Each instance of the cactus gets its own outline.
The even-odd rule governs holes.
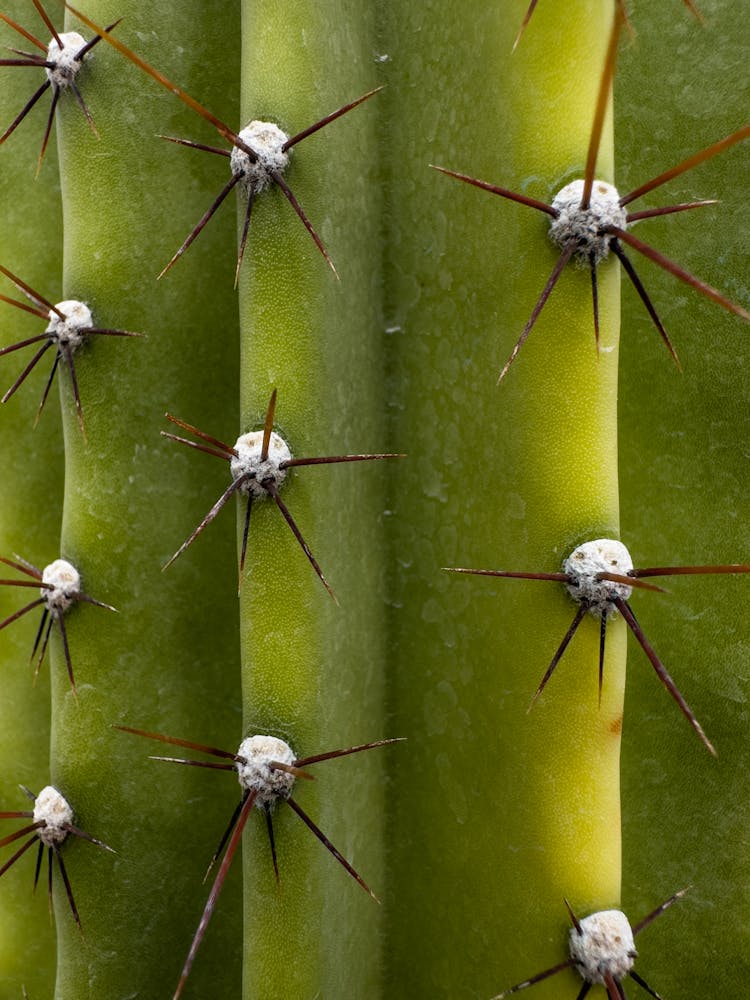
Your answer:
[[[39,363],[4,405],[0,548],[8,578],[38,584],[16,554],[39,568],[65,558],[81,576],[73,591],[118,609],[106,614],[83,599],[50,613],[49,651],[32,686],[27,665],[38,623],[30,611],[2,629],[2,812],[0,996],[89,1000],[135,997],[492,997],[560,965],[559,974],[531,984],[537,999],[587,995],[566,948],[569,920],[581,938],[591,911],[625,910],[638,933],[635,974],[665,997],[741,995],[746,977],[744,666],[747,580],[740,575],[643,580],[670,592],[633,591],[634,613],[719,758],[713,759],[658,684],[634,641],[625,695],[626,620],[618,613],[601,624],[576,608],[562,580],[513,580],[445,572],[472,568],[560,576],[564,559],[587,539],[623,538],[637,567],[747,566],[745,323],[650,263],[636,266],[684,368],[680,375],[616,259],[597,265],[598,351],[588,269],[565,266],[499,385],[495,383],[559,258],[541,214],[431,170],[463,174],[549,205],[558,190],[584,172],[596,107],[602,125],[596,177],[628,191],[730,134],[726,149],[646,198],[642,207],[720,198],[720,204],[638,224],[638,235],[745,309],[748,296],[744,65],[748,29],[728,0],[626,4],[609,0],[445,4],[186,3],[146,8],[129,0],[87,0],[79,14],[113,32],[90,49],[75,81],[86,109],[61,85],[45,155],[39,160],[49,109],[34,106],[0,147],[1,295],[21,299],[15,276],[49,304],[87,303],[95,328],[139,337],[90,336],[62,363],[37,427],[32,427],[50,369]],[[274,123],[295,139],[327,116],[249,198],[234,170],[251,120]],[[40,66],[2,67],[0,127],[11,123],[44,79]],[[10,20],[49,41],[35,3],[5,0],[3,44],[27,49]],[[3,303],[2,347],[42,334],[42,320]],[[620,41],[613,102],[601,82],[613,23],[626,7],[630,29]],[[31,807],[19,784],[37,794],[51,784],[71,809],[59,822]],[[36,838],[52,860],[53,929],[46,915],[47,864],[31,897]],[[2,621],[36,598],[35,590],[1,586]],[[262,790],[250,763],[254,735],[272,737]],[[36,822],[26,855],[8,867],[15,830]],[[3,392],[33,355],[2,354]],[[630,958],[589,994],[617,998]],[[63,26],[92,41],[92,27],[68,9]],[[538,698],[533,694],[565,635],[571,638]],[[270,479],[269,452],[282,437],[290,449]],[[327,468],[299,468],[303,455],[339,459]],[[50,21],[62,27],[62,4],[48,6]],[[293,808],[257,810],[281,797]],[[82,832],[116,853],[80,843]]]

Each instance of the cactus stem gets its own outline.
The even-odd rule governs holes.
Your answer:
[[[524,17],[513,44],[513,52],[517,47],[523,34],[530,21],[539,0],[531,0],[525,13]],[[616,0],[618,16],[622,18],[623,23],[625,24],[632,35],[633,31],[627,12],[625,5],[624,0]],[[701,13],[692,0],[682,0],[683,3],[698,21],[703,21],[704,19]]]

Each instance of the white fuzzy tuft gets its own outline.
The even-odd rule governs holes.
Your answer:
[[[579,921],[580,933],[575,927],[570,930],[570,954],[582,978],[592,984],[603,984],[605,974],[618,980],[625,976],[633,967],[636,952],[632,930],[624,913],[619,910],[607,910],[594,913]]]
[[[294,765],[295,755],[287,743],[275,737],[266,735],[256,735],[243,740],[237,752],[247,763],[236,763],[240,784],[243,789],[256,793],[255,805],[260,808],[268,805],[272,805],[280,798],[288,798],[295,782],[295,776],[284,770],[271,768],[271,763],[276,762],[288,765]]]
[[[283,151],[282,147],[289,138],[276,124],[254,120],[239,132],[240,139],[255,152],[258,159],[254,161],[243,149],[234,146],[231,153],[231,169],[234,176],[239,177],[246,193],[258,194],[267,188],[273,181],[271,171],[283,174],[288,164],[290,153]]]
[[[259,498],[267,495],[260,483],[271,480],[278,489],[287,477],[287,470],[279,466],[291,460],[292,454],[284,439],[273,431],[269,437],[268,457],[261,461],[263,431],[255,431],[240,436],[235,443],[234,448],[239,454],[231,459],[230,466],[232,476],[235,481],[242,476],[248,477],[240,488],[243,493]]]
[[[65,300],[57,304],[57,307],[65,317],[64,321],[53,310],[49,312],[49,324],[45,331],[61,348],[73,351],[79,347],[85,338],[86,331],[93,326],[93,319],[89,307],[84,303],[77,300]]]
[[[568,592],[577,602],[586,604],[590,612],[597,617],[608,616],[617,611],[613,600],[616,596],[626,601],[631,595],[633,589],[626,584],[597,578],[600,573],[606,572],[626,576],[633,570],[633,563],[627,548],[619,541],[611,539],[597,539],[579,545],[563,563],[563,570],[572,581],[566,585]]]
[[[45,786],[35,800],[33,815],[34,822],[44,822],[44,826],[37,831],[38,836],[45,846],[50,847],[61,844],[67,838],[68,830],[64,828],[73,822],[73,811],[66,799],[52,786]]]
[[[42,582],[51,585],[53,589],[45,587],[41,588],[41,594],[45,600],[48,611],[56,617],[66,612],[78,599],[81,584],[80,575],[74,566],[65,560],[58,559],[44,568],[42,575]]]
[[[627,212],[619,203],[619,194],[616,188],[604,181],[594,180],[588,209],[581,209],[584,180],[576,180],[562,188],[554,198],[552,204],[559,214],[550,225],[549,236],[562,250],[574,243],[577,247],[575,257],[586,264],[591,260],[596,264],[608,257],[611,236],[604,231],[609,227],[627,229]]]
[[[47,60],[55,67],[47,67],[46,72],[49,82],[56,88],[66,88],[73,82],[84,61],[76,59],[77,53],[84,47],[86,43],[82,36],[76,32],[68,32],[58,35],[62,44],[62,49],[58,44],[57,40],[53,38],[48,45]]]

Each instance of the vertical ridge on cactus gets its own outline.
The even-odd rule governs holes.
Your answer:
[[[65,490],[60,547],[70,559],[82,561],[94,596],[105,596],[121,615],[78,615],[73,652],[79,700],[76,706],[63,672],[61,651],[52,646],[51,780],[82,806],[101,837],[127,847],[127,859],[106,869],[96,858],[84,869],[81,850],[65,858],[87,935],[84,949],[71,922],[58,921],[57,993],[92,1000],[91,991],[114,996],[124,990],[157,997],[167,977],[176,983],[198,903],[204,901],[200,881],[206,864],[199,848],[214,836],[211,821],[222,795],[196,768],[185,768],[173,782],[160,781],[151,762],[140,760],[109,727],[109,721],[152,715],[158,701],[171,725],[190,733],[208,713],[219,734],[237,728],[239,644],[235,628],[216,628],[236,619],[236,585],[226,570],[235,546],[229,525],[215,525],[211,545],[193,553],[189,564],[162,575],[168,541],[206,496],[202,473],[177,460],[166,478],[158,433],[165,409],[191,413],[204,426],[236,425],[238,328],[235,302],[206,292],[231,283],[232,269],[222,250],[233,238],[233,227],[220,218],[203,237],[206,256],[158,286],[154,277],[212,187],[210,170],[194,162],[188,191],[167,179],[169,165],[157,133],[185,126],[182,104],[166,100],[150,78],[131,66],[105,43],[98,46],[87,79],[86,97],[103,137],[92,157],[87,125],[79,113],[61,108],[56,126],[65,218],[63,294],[89,302],[101,327],[118,326],[146,334],[136,350],[90,350],[76,367],[88,438],[83,442],[71,397],[62,395],[65,438]],[[87,9],[104,24],[120,13],[129,32],[140,32],[143,55],[199,93],[228,121],[237,117],[238,10],[216,1],[146,10],[135,0],[125,0],[113,10],[100,0],[88,0]],[[240,995],[240,955],[224,953],[221,941],[240,920],[240,886],[228,883],[212,928],[217,940],[206,939],[190,985],[199,994]],[[164,892],[186,902],[165,916]],[[196,809],[186,827],[182,806],[188,798]],[[185,596],[195,594],[199,578],[200,599],[188,609]],[[150,915],[149,934],[143,934],[143,914]]]

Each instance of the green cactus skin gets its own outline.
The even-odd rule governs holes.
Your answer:
[[[542,215],[438,175],[424,177],[418,166],[429,161],[549,201],[562,185],[582,173],[611,14],[609,4],[569,3],[566,17],[541,8],[513,58],[509,55],[518,21],[478,4],[452,18],[430,19],[426,7],[401,8],[392,25],[394,79],[388,85],[399,107],[399,130],[392,135],[393,253],[391,323],[395,327],[397,444],[415,455],[393,501],[401,565],[394,599],[393,705],[410,738],[410,754],[394,774],[390,835],[394,843],[389,951],[390,987],[414,995],[488,996],[564,958],[565,895],[582,911],[618,903],[620,883],[618,764],[624,653],[622,621],[609,628],[602,709],[597,708],[598,624],[585,620],[540,702],[529,716],[525,710],[576,609],[559,584],[441,575],[441,565],[555,572],[578,541],[618,533],[616,405],[619,279],[610,261],[600,268],[603,351],[595,354],[589,275],[568,269],[501,386],[493,384],[557,259]],[[611,133],[607,130],[596,176],[612,179]],[[560,976],[555,983],[538,987],[538,996],[560,996]],[[416,44],[431,57],[418,61],[404,57]],[[456,894],[473,900],[470,919]],[[492,65],[492,86],[477,82]],[[419,186],[401,182],[404,174],[422,178]]]
[[[72,803],[80,826],[118,850],[116,857],[76,841],[63,848],[85,933],[78,933],[56,878],[57,1000],[171,996],[209,891],[200,878],[240,794],[235,778],[148,760],[163,749],[110,727],[128,724],[233,750],[252,731],[283,736],[300,756],[394,735],[408,743],[314,766],[317,783],[298,782],[294,796],[385,903],[378,908],[283,804],[274,819],[281,883],[274,882],[263,817],[255,813],[208,930],[184,994],[186,998],[464,997],[483,1000],[566,958],[566,896],[578,914],[621,904],[634,921],[689,882],[688,898],[638,940],[638,971],[665,997],[740,995],[747,981],[746,762],[746,579],[669,580],[669,594],[635,594],[638,618],[720,753],[711,760],[635,648],[628,680],[620,783],[626,636],[622,620],[609,623],[602,707],[597,706],[598,622],[584,620],[538,705],[525,712],[576,607],[559,584],[448,575],[444,566],[553,571],[581,540],[621,534],[637,565],[741,562],[747,555],[747,328],[651,265],[635,261],[685,366],[678,374],[631,288],[621,297],[618,265],[599,267],[602,352],[596,357],[588,273],[568,267],[502,385],[493,384],[557,259],[544,216],[429,170],[430,162],[548,201],[563,184],[581,175],[614,3],[609,0],[542,0],[513,55],[511,49],[528,0],[496,5],[271,2],[143,7],[132,0],[88,0],[84,11],[102,25],[126,15],[117,35],[235,129],[258,117],[295,132],[382,82],[383,93],[296,147],[286,178],[337,265],[338,282],[278,189],[258,197],[237,293],[231,197],[168,276],[154,279],[228,178],[223,159],[157,142],[158,132],[223,146],[213,129],[101,42],[80,80],[102,139],[95,140],[73,100],[58,111],[64,238],[53,151],[32,188],[41,113],[1,149],[2,262],[47,294],[86,298],[103,324],[144,332],[148,338],[92,340],[76,358],[87,436],[81,437],[66,372],[60,379],[65,445],[65,498],[54,392],[37,431],[30,428],[45,373],[3,408],[5,464],[15,472],[0,482],[0,552],[48,561],[60,551],[80,567],[86,592],[119,608],[119,615],[81,605],[66,619],[79,695],[72,695],[57,635],[50,652],[52,731],[47,731],[47,665],[35,690],[23,668],[34,634],[30,620],[3,632],[2,785],[4,809],[23,808],[16,785],[54,782]],[[627,190],[744,124],[747,27],[730,0],[701,0],[702,25],[676,0],[632,2],[633,39],[621,42],[614,125],[607,119],[597,175]],[[332,603],[272,502],[255,504],[240,600],[236,569],[245,502],[224,513],[166,573],[159,570],[230,482],[226,466],[159,437],[165,410],[226,441],[261,425],[272,388],[278,388],[276,426],[299,456],[400,450],[408,459],[294,470],[283,496],[341,602]],[[637,233],[747,307],[748,148],[737,147],[649,196],[648,205],[717,197],[722,205],[640,225]],[[0,994],[50,996],[54,957],[42,898],[29,900],[29,864],[19,864],[1,883]],[[581,980],[569,971],[534,987],[534,1000],[575,996]],[[8,70],[0,104],[5,121],[24,100],[23,74]],[[4,307],[3,344],[22,337],[25,320]],[[29,6],[15,0],[2,11],[26,24]],[[18,606],[17,592],[1,593],[6,616]]]
[[[33,424],[51,362],[44,362],[2,409],[2,433],[0,437],[0,555],[11,558],[14,552],[43,565],[59,555],[59,522],[64,470],[59,423],[52,404],[35,430]],[[62,215],[54,145],[49,150],[39,182],[33,183],[41,135],[36,125],[26,121],[3,149],[3,168],[0,174],[0,262],[48,297],[60,299]],[[29,808],[19,782],[37,791],[49,782],[49,661],[44,664],[35,687],[29,659],[39,618],[33,613],[3,629],[0,655],[3,683],[0,705],[0,809],[11,811]],[[47,916],[46,891],[32,896],[33,862],[28,856],[3,876],[0,894],[0,996],[21,997],[19,984],[24,983],[31,996],[49,996],[53,988],[55,961],[54,933]],[[0,92],[0,122],[11,122],[39,83],[39,71],[15,68],[6,72]],[[0,319],[0,346],[7,346],[39,333],[40,321],[3,303]],[[39,596],[33,589],[4,587],[0,589],[0,621]],[[30,358],[26,351],[5,355],[0,366],[0,395],[8,389]],[[3,12],[23,23],[28,17],[28,5],[16,0],[3,6]],[[13,288],[3,277],[3,293],[15,298]],[[9,567],[3,567],[2,578],[19,578]],[[2,826],[4,836],[16,825],[7,820]],[[3,43],[18,44],[4,33]]]
[[[59,959],[56,997],[162,996],[175,985],[207,892],[200,882],[233,806],[235,788],[210,773],[147,760],[155,745],[112,730],[114,723],[135,726],[218,745],[231,744],[239,726],[237,622],[231,527],[219,522],[166,573],[160,568],[206,512],[222,478],[214,460],[159,438],[165,410],[221,434],[236,418],[237,321],[234,300],[213,293],[232,282],[232,218],[217,218],[201,238],[206,257],[189,255],[160,283],[155,278],[215,195],[217,180],[214,158],[157,141],[157,133],[205,137],[207,127],[101,42],[82,82],[103,138],[97,143],[75,105],[61,108],[59,127],[65,230],[64,293],[86,299],[102,324],[145,333],[146,340],[102,338],[80,351],[79,381],[86,426],[85,442],[73,411],[69,381],[61,379],[66,455],[63,550],[80,568],[89,593],[118,607],[118,616],[84,606],[70,613],[68,630],[80,696],[76,702],[54,649],[51,777],[72,804],[82,827],[114,847],[118,858],[76,843],[65,854],[85,933],[83,940],[66,912],[65,896],[56,895]],[[87,13],[103,25],[124,14],[123,30],[143,55],[228,118],[236,116],[237,18],[220,2],[144,13],[142,5],[115,1],[87,6]],[[220,946],[239,921],[237,886],[228,886],[193,980],[194,994],[237,995],[240,956]]]
[[[662,691],[638,648],[630,656],[623,748],[623,902],[636,917],[682,885],[694,886],[684,901],[638,941],[639,968],[663,997],[730,996],[745,989],[749,935],[746,851],[739,847],[748,837],[747,718],[748,580],[742,576],[669,580],[667,595],[643,595],[635,607],[641,624],[718,749],[718,761],[709,758]],[[633,294],[624,295],[620,427],[623,536],[641,565],[746,561],[750,545],[746,513],[750,471],[745,443],[750,432],[747,370],[750,329],[656,268],[644,265],[641,271],[683,362],[682,377],[669,363]],[[618,176],[627,189],[747,123],[748,78],[739,69],[749,42],[748,26],[733,3],[700,4],[706,27],[674,15],[670,4],[648,5],[639,16],[637,45],[623,48],[617,89]],[[644,223],[639,235],[747,308],[750,145],[744,143],[676,180],[648,199],[653,204],[717,197],[719,205],[677,218]],[[659,40],[669,32],[675,57],[665,74]],[[645,86],[637,78],[645,71],[653,84]]]
[[[285,177],[336,263],[342,280],[336,280],[298,218],[277,188],[256,198],[248,254],[240,280],[242,431],[261,426],[271,388],[278,388],[277,426],[297,456],[387,452],[380,265],[382,200],[377,194],[382,93],[296,146]],[[341,604],[335,607],[272,502],[257,502],[253,508],[247,570],[241,597],[241,634],[245,731],[271,730],[303,755],[400,734],[391,730],[384,713],[385,591],[384,462],[295,469],[282,494]],[[287,809],[280,810],[276,823],[281,889],[275,887],[262,816],[257,815],[245,840],[245,997],[376,996],[381,967],[380,910]],[[243,4],[243,126],[251,119],[272,120],[292,135],[381,83],[375,47],[374,12],[368,3]],[[382,777],[388,759],[409,749],[400,746],[317,766],[315,787],[302,781],[294,796],[378,895],[385,892],[382,829],[386,808]],[[291,941],[305,955],[305,962],[290,960]],[[392,460],[397,477],[408,461]]]

